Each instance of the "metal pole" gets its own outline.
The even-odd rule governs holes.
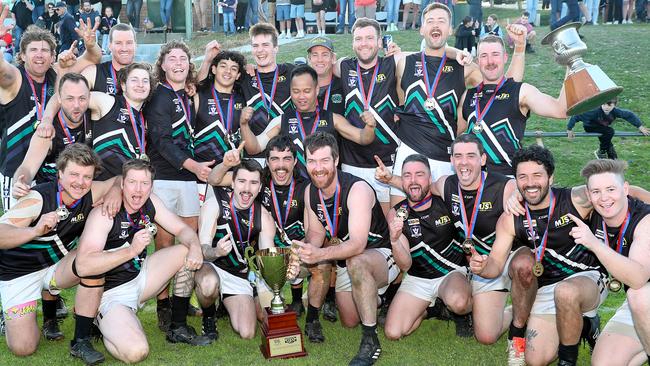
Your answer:
[[[185,0],[185,12],[186,34],[186,38],[188,41],[192,39],[193,23],[192,4],[192,0]]]
[[[567,131],[535,131],[531,132],[529,131],[524,134],[525,137],[567,137]],[[641,132],[620,131],[616,131],[614,136],[623,137],[635,137],[644,136]],[[598,137],[602,135],[599,133],[577,132],[575,134],[576,137]]]

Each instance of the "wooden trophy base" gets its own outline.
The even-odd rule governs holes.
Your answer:
[[[272,314],[268,306],[266,309],[267,316],[261,326],[261,333],[262,343],[260,347],[262,353],[266,359],[305,357],[307,353],[304,348],[304,342],[303,335],[297,324],[297,319],[295,311],[287,311],[281,314]]]

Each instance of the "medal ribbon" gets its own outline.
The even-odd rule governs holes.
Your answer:
[[[432,198],[432,195],[429,194],[426,198],[421,201],[417,202],[415,205],[411,206],[408,207],[414,210],[419,208],[425,205],[430,202],[431,202]]]
[[[271,113],[274,98],[276,93],[278,74],[278,67],[276,66],[274,73],[271,90],[271,95],[270,93],[269,99],[267,99],[261,79],[260,75],[258,71],[256,71],[256,76],[258,87],[259,92],[265,108],[267,111],[267,113]]]
[[[331,90],[332,82],[332,78],[331,76],[330,81],[325,94],[324,96],[323,105],[323,110],[328,110],[329,103]]]
[[[499,89],[502,87],[506,80],[503,76],[497,85],[497,86],[493,94],[489,99],[486,105],[481,112],[478,95],[483,89],[485,83],[480,84],[475,94],[475,107],[476,121],[475,125],[479,125],[491,107],[494,101]]]
[[[72,204],[68,206],[63,202],[62,193],[63,187],[59,184],[58,183],[57,197],[56,195],[57,203],[57,207],[64,207],[68,208],[73,209],[81,202],[81,199],[74,200]]]
[[[58,114],[58,118],[63,131],[68,140],[69,144],[75,143],[76,142],[69,129],[63,115],[62,110],[59,110]],[[84,125],[85,123],[85,119],[84,120]],[[84,117],[85,118],[85,114]]]
[[[224,116],[223,110],[220,104],[220,100],[218,97],[218,93],[213,85],[212,91],[211,89],[212,93],[217,109],[218,108],[219,117],[222,124],[226,130],[229,134],[232,128],[234,100],[234,96],[231,94],[229,99],[228,106],[228,110],[227,115]]]
[[[243,238],[239,221],[238,214],[233,202],[234,200],[231,196],[231,199],[229,203],[230,209],[232,213],[233,218],[233,222],[237,233],[240,245],[242,249],[244,248],[243,243]],[[247,242],[246,240],[247,245],[250,245],[250,240],[251,234],[253,230],[254,224],[255,204],[253,203],[249,209],[249,224],[247,232]]]
[[[130,226],[138,230],[142,228],[143,227],[139,225],[139,222],[137,223],[132,220],[131,215],[127,212],[125,210],[125,215]],[[149,223],[145,216],[143,212],[143,211],[142,207],[139,211],[140,216],[140,220],[138,221],[145,221],[145,223]]]
[[[116,74],[116,71],[112,64],[111,62],[111,64],[110,71],[113,82],[115,89],[116,95],[120,90],[120,88]]]
[[[321,190],[319,188],[319,196],[322,207],[325,214],[326,223],[327,223],[331,238],[336,237],[338,231],[339,217],[340,217],[338,213],[340,205],[340,186],[338,180],[337,182],[336,189],[334,195],[334,211],[333,215],[336,220],[333,221],[325,204],[323,195]]]
[[[465,229],[465,235],[466,239],[471,239],[476,222],[477,215],[479,210],[484,188],[484,184],[486,177],[485,172],[481,172],[481,179],[479,185],[477,189],[477,195],[472,209],[472,213],[470,221],[468,221],[467,214],[465,206],[464,199],[460,185],[460,183],[457,184],[457,188],[459,199],[461,215],[461,219]]]
[[[447,58],[446,54],[443,54],[442,58],[438,67],[433,84],[429,83],[428,69],[427,71],[425,52],[421,52],[421,59],[423,67],[423,72],[425,81],[425,85],[427,89],[427,98],[435,98],[435,92],[439,83],[441,76],[443,70],[446,63]]]
[[[308,135],[306,135],[302,118],[299,112],[297,110],[296,112],[296,116],[299,122],[299,131],[301,135],[302,139],[302,141],[304,141]],[[317,130],[320,119],[320,113],[318,105],[315,112],[315,114],[313,124],[310,135],[313,135],[316,131]]]
[[[24,73],[27,79],[33,95],[35,100],[37,119],[41,120],[46,105],[47,91],[47,79],[41,87],[41,97],[39,98],[36,92],[34,82],[29,73],[25,71]]]
[[[288,198],[285,205],[285,211],[284,215],[281,215],[281,211],[274,184],[271,179],[271,195],[273,200],[274,206],[274,210],[280,227],[284,229],[285,225],[287,221],[291,206],[291,203],[293,199],[295,184],[295,180],[292,178],[289,188]]]
[[[357,78],[357,82],[361,92],[364,104],[364,110],[369,110],[372,97],[379,69],[379,63],[377,60],[376,66],[375,64],[369,87],[368,94],[366,94],[365,89],[361,75],[361,71],[358,60],[356,64]]]
[[[625,220],[619,231],[616,244],[616,251],[620,254],[622,254],[623,245],[624,239],[624,235],[628,227],[631,215],[628,209],[628,211]],[[604,235],[605,243],[609,248],[609,241],[607,231],[607,227],[605,222],[603,218],[602,225]]]
[[[548,230],[555,207],[556,201],[554,195],[552,191],[550,191],[550,203],[547,216],[547,222],[545,230],[539,247],[535,246],[535,235],[534,231],[532,227],[532,218],[530,213],[529,208],[527,203],[525,203],[526,215],[528,222],[528,231],[535,247],[535,258],[538,263],[542,260],[546,248],[548,237]]]
[[[184,114],[186,118],[186,125],[189,131],[188,132],[190,136],[190,140],[192,140],[194,134],[192,125],[191,124],[191,111],[189,98],[187,96],[181,97],[167,81],[163,85],[174,93],[176,97],[179,101],[183,110]]]
[[[145,125],[145,121],[141,110],[139,113],[140,119],[137,121],[140,126],[140,130],[137,129],[135,116],[133,113],[132,108],[129,103],[125,97],[125,101],[134,133],[139,150],[140,154],[146,154]]]

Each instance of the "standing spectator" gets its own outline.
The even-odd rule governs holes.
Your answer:
[[[599,149],[594,152],[596,158],[601,159],[607,158],[612,159],[617,159],[617,155],[612,141],[615,131],[611,126],[617,118],[621,118],[638,128],[639,132],[646,136],[650,136],[650,131],[647,127],[643,126],[641,120],[632,112],[628,110],[616,107],[618,99],[614,98],[596,109],[571,117],[567,125],[567,134],[570,140],[575,137],[573,130],[576,123],[582,121],[585,132],[589,132],[600,133],[599,140],[600,144]]]
[[[113,10],[110,6],[104,7],[104,15],[101,20],[100,31],[102,35],[102,49],[106,54],[110,54],[110,50],[108,49],[109,39],[110,39],[109,34],[112,27],[117,24],[117,20],[113,14]]]
[[[268,23],[275,24],[276,14],[276,0],[267,0],[267,4],[268,8],[267,17]]]
[[[622,16],[622,10],[623,0],[609,0],[608,2],[609,6],[607,7],[607,11],[606,24],[617,24],[621,23],[623,19]]]
[[[623,0],[622,23],[623,24],[632,24],[632,15],[634,11],[634,7],[635,3],[633,1],[635,0]]]
[[[60,19],[59,32],[60,41],[58,53],[64,50],[68,49],[72,46],[73,42],[78,40],[77,32],[76,34],[75,30],[76,24],[74,17],[67,11],[66,3],[59,1],[56,5],[56,10],[58,14]]]
[[[193,6],[196,12],[196,14],[200,24],[200,32],[208,32],[208,28],[207,26],[208,22],[208,18],[210,14],[210,9],[209,9],[211,1],[209,0],[196,0],[193,2]]]
[[[364,17],[370,19],[375,19],[377,3],[376,0],[355,0],[355,17],[360,18]]]
[[[90,20],[90,24],[93,29],[97,28],[96,33],[96,38],[99,42],[100,36],[99,26],[101,22],[101,18],[99,13],[93,9],[92,5],[90,0],[83,0],[82,5],[79,11],[75,17],[77,21],[83,20],[86,24]],[[80,47],[80,51],[83,51],[85,48],[84,44]]]
[[[316,19],[316,24],[319,37],[320,36],[324,36],[326,33],[325,15],[326,9],[326,5],[323,0],[312,0],[312,5],[311,10],[314,14]]]
[[[385,8],[387,13],[387,31],[398,31],[399,15],[399,11],[401,0],[386,0]]]
[[[245,21],[245,28],[248,29],[259,22],[259,8],[260,0],[248,0],[248,4],[246,12]]]
[[[234,20],[235,15],[235,11],[237,7],[237,0],[223,0],[218,2],[218,5],[222,7],[223,15],[223,26],[224,34],[231,35],[235,34],[236,30]]]
[[[102,12],[103,15],[106,7],[111,7],[113,11],[114,16],[118,19],[118,22],[121,12],[122,4],[122,0],[102,0],[101,3],[103,7]]]
[[[600,5],[600,0],[586,0],[587,2],[586,6],[587,8],[587,12],[589,15],[588,17],[591,21],[586,24],[598,25],[598,21]]]
[[[296,38],[304,38],[305,34],[304,33],[304,24],[303,20],[304,16],[305,0],[290,0],[291,5],[290,16],[295,22],[296,27],[297,31]]]
[[[11,11],[13,13],[15,20],[14,34],[15,44],[20,45],[20,40],[22,36],[22,33],[26,30],[28,26],[33,24],[32,17],[32,11],[34,7],[29,0],[17,0],[14,5]]]
[[[642,22],[646,21],[646,17],[648,13],[647,8],[650,3],[648,0],[636,0],[635,3],[636,17],[639,22]]]
[[[32,23],[36,23],[37,19],[44,14],[45,10],[45,0],[32,0],[34,8],[33,7],[32,14]]]
[[[526,11],[524,11],[521,17],[512,24],[520,24],[526,27],[527,32],[526,37],[526,53],[535,53],[533,46],[532,46],[534,42],[536,37],[536,33],[533,28],[529,21],[529,13]],[[514,42],[509,36],[507,40],[510,47],[514,47]],[[551,29],[556,29],[555,28],[551,24]],[[576,10],[579,11],[577,5],[576,6]],[[571,1],[577,1],[575,0],[568,0]],[[559,20],[562,21],[563,18]]]
[[[474,25],[474,22],[470,16],[466,16],[463,20],[462,24],[459,25],[455,33],[455,40],[456,38],[455,48],[461,50],[465,50],[471,53],[475,45],[476,29]]]
[[[526,0],[526,9],[529,14],[529,21],[531,25],[534,25],[537,15],[537,10],[538,0]]]
[[[290,13],[291,7],[290,0],[276,0],[276,14],[277,20],[280,25],[280,34],[277,38],[291,38],[291,20]]]
[[[171,31],[172,28],[171,19],[173,0],[160,0],[160,8],[161,18],[163,25],[163,29],[166,31]],[[140,4],[142,7],[142,0],[137,0]],[[127,5],[128,7],[128,2]],[[139,15],[139,10],[138,13]]]
[[[55,30],[55,25],[59,22],[60,18],[57,12],[53,3],[47,3],[46,9],[45,13],[38,19],[43,21],[44,25],[44,28],[48,30],[52,33],[56,33]]]
[[[80,0],[68,0],[67,2],[66,0],[67,12],[72,16],[73,16],[78,12],[80,4]]]
[[[503,33],[498,23],[498,17],[494,14],[492,14],[487,17],[485,24],[481,28],[480,34],[479,38],[481,39],[488,35],[495,35],[503,39]]]
[[[479,23],[478,24],[479,28],[481,28],[483,16],[482,7],[482,0],[467,0],[467,2],[469,6],[469,15],[474,21]]]
[[[402,29],[407,29],[406,24],[408,20],[409,13],[412,12],[412,19],[411,28],[415,29],[419,11],[419,5],[421,4],[421,0],[404,0],[403,3],[404,3],[403,18]]]
[[[141,9],[143,4],[143,0],[127,0],[127,15],[129,22],[136,32],[140,30],[139,26]],[[163,27],[167,26],[166,18],[162,16],[164,7],[168,1],[170,5],[170,12],[171,10],[171,0],[161,0],[160,4],[161,18],[163,23]]]
[[[340,0],[339,14],[336,34],[343,34],[345,26],[345,19],[346,9],[348,14],[347,19],[349,29],[351,29],[356,20],[355,15],[355,0]]]

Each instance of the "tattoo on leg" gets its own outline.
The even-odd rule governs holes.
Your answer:
[[[175,296],[184,297],[190,297],[194,287],[194,272],[183,268],[175,275],[174,287],[173,292]]]
[[[530,350],[534,351],[534,346],[533,348],[532,341],[533,339],[538,336],[538,332],[537,330],[528,328],[526,332],[526,348]]]

